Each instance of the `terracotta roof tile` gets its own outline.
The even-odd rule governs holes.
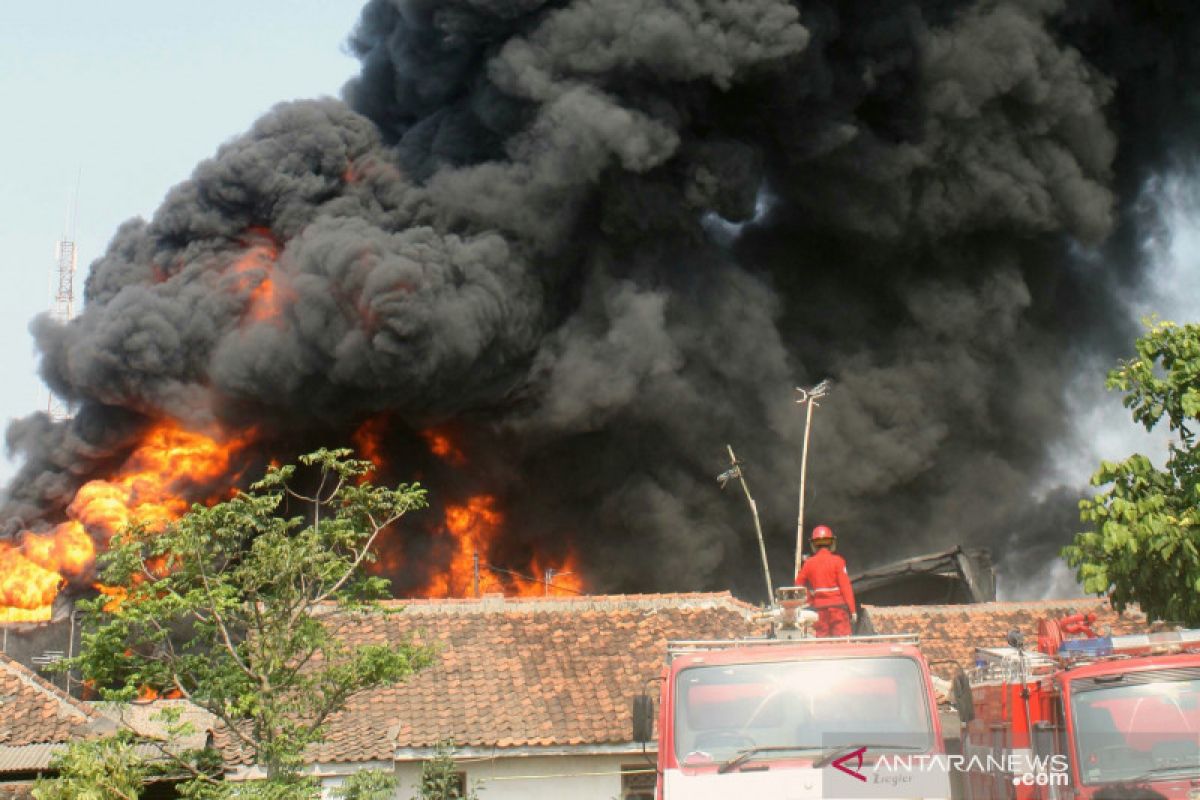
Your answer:
[[[351,643],[421,641],[440,648],[435,665],[403,683],[352,699],[346,710],[330,719],[325,742],[309,751],[309,761],[329,762],[391,760],[395,748],[428,748],[447,738],[466,748],[619,744],[629,742],[631,701],[662,668],[666,640],[744,637],[757,634],[751,616],[755,609],[726,593],[464,600],[418,600],[389,603],[397,613],[348,616],[343,634]],[[969,666],[976,646],[1002,645],[1009,630],[1018,627],[1032,642],[1039,618],[1095,610],[1099,626],[1120,634],[1145,629],[1145,619],[1135,612],[1120,616],[1099,599],[1024,603],[989,603],[973,605],[867,607],[878,633],[917,633],[936,673],[950,678],[960,664]],[[245,756],[225,747],[227,758],[234,763],[246,763]]]
[[[61,743],[115,729],[114,725],[95,710],[68,695],[33,672],[0,653],[0,746],[11,747],[49,743]]]
[[[629,742],[631,701],[661,669],[667,639],[716,638],[750,635],[752,607],[735,599],[728,593],[557,598],[405,601],[387,605],[403,608],[399,613],[354,615],[341,632],[349,643],[399,642],[410,638],[440,647],[435,664],[400,685],[381,689],[353,699],[346,710],[330,719],[325,742],[309,751],[311,762],[391,760],[395,748],[425,748],[450,738],[459,746],[482,747],[554,746]],[[230,762],[246,763],[245,755],[225,749]]]
[[[1009,630],[1019,629],[1032,647],[1036,645],[1038,620],[1046,617],[1057,618],[1076,613],[1095,612],[1097,633],[1109,627],[1116,635],[1145,631],[1149,627],[1144,615],[1134,609],[1119,616],[1105,600],[1092,598],[1022,602],[995,602],[965,605],[901,606],[866,606],[868,614],[878,634],[915,633],[920,636],[922,650],[930,661],[933,672],[950,679],[959,667],[970,668],[976,647],[1004,646]]]

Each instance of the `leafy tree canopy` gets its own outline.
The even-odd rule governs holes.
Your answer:
[[[321,739],[324,722],[357,693],[402,680],[431,661],[431,651],[402,643],[350,646],[339,637],[339,626],[387,594],[387,581],[366,573],[380,532],[409,512],[426,506],[426,494],[417,484],[378,488],[366,480],[372,464],[351,458],[348,450],[321,450],[299,458],[300,466],[272,467],[250,490],[210,507],[198,505],[160,532],[136,526],[115,537],[100,564],[107,595],[83,604],[85,630],[81,654],[70,663],[109,700],[128,701],[147,691],[185,698],[214,714],[223,724],[223,732],[267,772],[268,780],[257,787],[222,785],[193,763],[190,796],[223,795],[288,798],[309,796],[314,788],[298,774],[304,748]]]
[[[32,790],[34,800],[136,800],[139,796],[144,782],[151,773],[151,768],[136,752],[133,737],[126,731],[110,737],[74,742],[69,748],[53,759],[50,766],[57,773],[55,778],[38,778]]]
[[[1087,591],[1109,595],[1118,610],[1136,602],[1149,617],[1200,626],[1200,453],[1196,445],[1196,431],[1200,424],[1200,326],[1157,322],[1136,342],[1137,355],[1109,373],[1107,387],[1124,392],[1124,404],[1148,431],[1165,422],[1171,437],[1165,466],[1160,470],[1145,456],[1137,453],[1119,462],[1103,462],[1091,482],[1108,489],[1081,504],[1081,518],[1094,529],[1080,534],[1062,553]]]

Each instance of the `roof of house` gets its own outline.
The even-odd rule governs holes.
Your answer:
[[[450,738],[459,747],[579,746],[629,743],[632,697],[643,692],[662,666],[667,640],[743,636],[755,627],[750,618],[755,609],[726,593],[402,601],[400,613],[355,615],[340,632],[350,644],[397,642],[408,639],[440,648],[434,664],[400,685],[379,689],[353,699],[346,710],[330,718],[325,741],[311,750],[307,759],[316,762],[391,760],[397,748],[428,748]],[[229,762],[246,764],[249,755],[229,747],[229,739],[219,736]]]
[[[1096,612],[1095,628],[1098,633],[1109,627],[1114,634],[1142,632],[1149,627],[1145,616],[1136,610],[1128,610],[1121,616],[1104,599],[1080,598],[1071,600],[1052,600],[1021,602],[995,602],[963,605],[867,606],[868,616],[878,634],[915,633],[920,636],[921,647],[935,674],[951,679],[959,667],[968,668],[974,663],[974,652],[977,647],[1003,646],[1010,630],[1019,629],[1031,645],[1036,643],[1038,621],[1043,618],[1057,618],[1076,613]]]
[[[84,736],[111,730],[114,726],[98,712],[86,704],[71,697],[62,690],[0,653],[0,744],[9,747],[44,743],[60,743]]]
[[[148,702],[119,703],[107,702],[93,702],[88,704],[120,726],[131,731],[143,740],[168,742],[174,751],[194,750],[204,748],[218,723],[214,715],[187,700],[181,699],[158,699]],[[156,756],[162,755],[152,744],[138,746]],[[176,710],[178,717],[169,720],[163,712],[168,709]],[[190,726],[186,733],[182,730],[173,731],[172,726],[177,723]]]
[[[0,773],[23,772],[45,768],[55,747],[76,739],[92,737],[116,730],[116,725],[86,704],[72,698],[60,689],[0,652]]]
[[[402,749],[425,750],[448,738],[460,747],[499,748],[623,745],[630,743],[630,701],[660,672],[667,640],[738,638],[762,633],[753,618],[757,609],[725,593],[554,598],[485,598],[481,600],[411,600],[390,604],[397,613],[348,616],[341,632],[351,644],[413,641],[437,646],[440,651],[434,665],[399,685],[375,690],[353,699],[346,710],[330,718],[325,741],[308,752],[307,760],[319,763],[389,761]],[[1135,612],[1118,615],[1102,600],[1083,598],[1076,600],[983,603],[971,605],[866,607],[878,633],[917,633],[936,674],[951,678],[960,665],[970,666],[976,646],[1002,646],[1009,630],[1017,628],[1034,642],[1039,619],[1095,610],[1098,628],[1123,633],[1146,629],[1145,617]],[[248,765],[248,754],[237,750],[226,736],[217,736],[229,765]]]

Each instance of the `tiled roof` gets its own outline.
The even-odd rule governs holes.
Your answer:
[[[631,701],[660,670],[667,640],[745,636],[753,629],[749,618],[754,609],[726,593],[555,598],[403,601],[400,613],[355,615],[340,633],[352,644],[398,642],[410,638],[440,648],[435,664],[404,683],[354,698],[346,710],[330,719],[325,742],[312,749],[308,760],[319,762],[391,760],[396,748],[425,748],[450,738],[460,747],[568,746],[629,743]],[[224,750],[231,762],[246,763],[246,755]]]
[[[662,668],[666,640],[737,638],[761,633],[750,617],[757,610],[726,593],[706,594],[593,596],[569,598],[485,598],[481,600],[413,600],[394,603],[399,613],[349,616],[341,633],[352,645],[412,640],[439,648],[435,664],[403,684],[360,695],[329,722],[325,741],[308,752],[309,762],[391,761],[396,749],[424,749],[450,738],[460,747],[491,748],[623,744],[629,743],[631,701]],[[1034,643],[1038,619],[1095,610],[1100,631],[1109,626],[1117,635],[1146,629],[1144,617],[1132,612],[1120,617],[1102,600],[1087,598],[1067,601],[997,602],[970,605],[866,607],[878,633],[917,633],[935,672],[950,679],[959,665],[970,666],[975,646],[1002,646],[1009,630],[1018,628]],[[218,735],[228,764],[247,764],[249,759]]]
[[[967,668],[973,664],[975,647],[1003,646],[1009,630],[1020,629],[1030,646],[1036,646],[1038,621],[1044,617],[1057,618],[1076,613],[1096,612],[1097,616],[1095,627],[1098,633],[1109,627],[1114,634],[1142,632],[1148,628],[1144,615],[1132,610],[1119,616],[1106,601],[1094,598],[1024,602],[994,602],[964,605],[904,606],[866,606],[867,612],[878,634],[915,633],[920,635],[921,647],[936,674],[951,679],[959,666]]]
[[[59,743],[115,729],[114,725],[85,704],[70,697],[61,690],[0,653],[0,746],[13,747],[49,743]]]

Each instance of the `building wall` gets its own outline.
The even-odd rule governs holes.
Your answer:
[[[622,767],[637,769],[652,769],[640,755],[596,755],[469,758],[459,760],[459,769],[466,773],[468,785],[477,787],[481,800],[617,800],[640,800],[644,797],[653,798],[652,790],[642,789],[640,794],[634,793],[622,794]],[[401,783],[396,795],[397,800],[409,800],[416,795],[420,766],[419,762],[399,762],[394,766]],[[332,790],[343,781],[340,777],[332,776],[323,779],[324,797],[332,797]],[[652,788],[653,775],[648,777]]]

